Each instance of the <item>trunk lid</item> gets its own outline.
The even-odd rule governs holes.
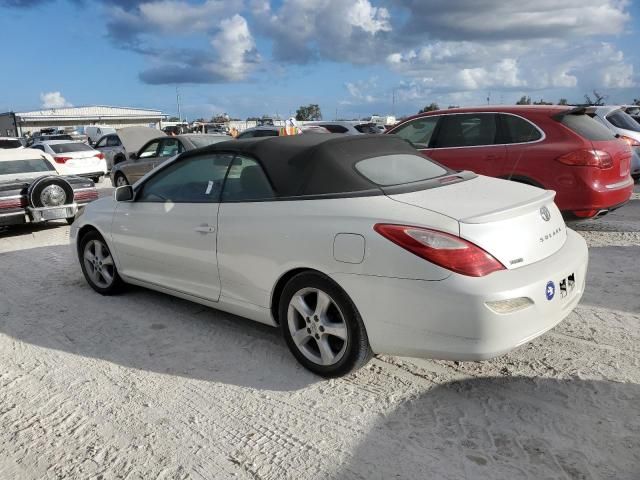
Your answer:
[[[508,269],[514,269],[540,261],[558,251],[566,242],[566,227],[563,219],[554,202],[555,192],[490,177],[479,176],[473,179],[439,188],[388,196],[393,200],[449,216],[459,221],[459,236],[477,245],[492,255]]]

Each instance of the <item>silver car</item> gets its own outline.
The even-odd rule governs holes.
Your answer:
[[[130,158],[131,153],[135,153],[148,141],[165,134],[161,130],[147,127],[128,127],[120,129],[117,133],[112,133],[102,136],[96,143],[94,148],[100,151],[104,154],[107,164],[108,171],[112,169],[114,165],[125,161]]]
[[[640,180],[640,124],[630,115],[625,111],[625,107],[617,106],[600,106],[598,107],[588,107],[586,111],[588,115],[597,120],[619,136],[620,139],[626,141],[631,148],[633,155],[631,161],[631,175],[635,181]]]
[[[331,133],[336,133],[349,135],[372,134],[381,133],[374,123],[354,121],[318,121],[316,122],[307,123],[304,125],[315,126],[320,126],[326,128]]]
[[[118,187],[134,183],[147,173],[167,159],[185,151],[193,150],[223,141],[232,140],[230,136],[222,134],[187,134],[174,136],[165,136],[150,140],[135,153],[130,154],[130,160],[118,163],[111,169],[111,176],[112,184]]]

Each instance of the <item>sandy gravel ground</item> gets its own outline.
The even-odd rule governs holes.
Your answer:
[[[543,337],[503,357],[487,362],[448,362],[380,356],[357,374],[333,381],[320,380],[297,365],[276,330],[194,304],[137,288],[115,298],[97,296],[85,283],[67,245],[68,227],[61,225],[0,231],[0,479],[472,479],[481,478],[640,479],[640,245],[636,231],[579,228],[592,245],[588,288],[582,303],[568,319]],[[640,200],[632,201],[618,223],[634,225]]]

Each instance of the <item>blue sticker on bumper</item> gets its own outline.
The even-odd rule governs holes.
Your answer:
[[[546,286],[546,297],[548,301],[552,300],[555,294],[555,285],[553,281],[549,281]]]

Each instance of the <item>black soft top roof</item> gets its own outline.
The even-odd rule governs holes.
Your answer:
[[[375,190],[380,191],[380,187],[359,174],[353,166],[362,159],[393,154],[407,154],[420,155],[407,141],[393,135],[374,134],[370,135],[347,136],[338,134],[303,134],[293,136],[269,137],[225,141],[184,153],[181,158],[204,153],[231,152],[251,156],[260,162],[279,197],[307,195],[324,195]]]

